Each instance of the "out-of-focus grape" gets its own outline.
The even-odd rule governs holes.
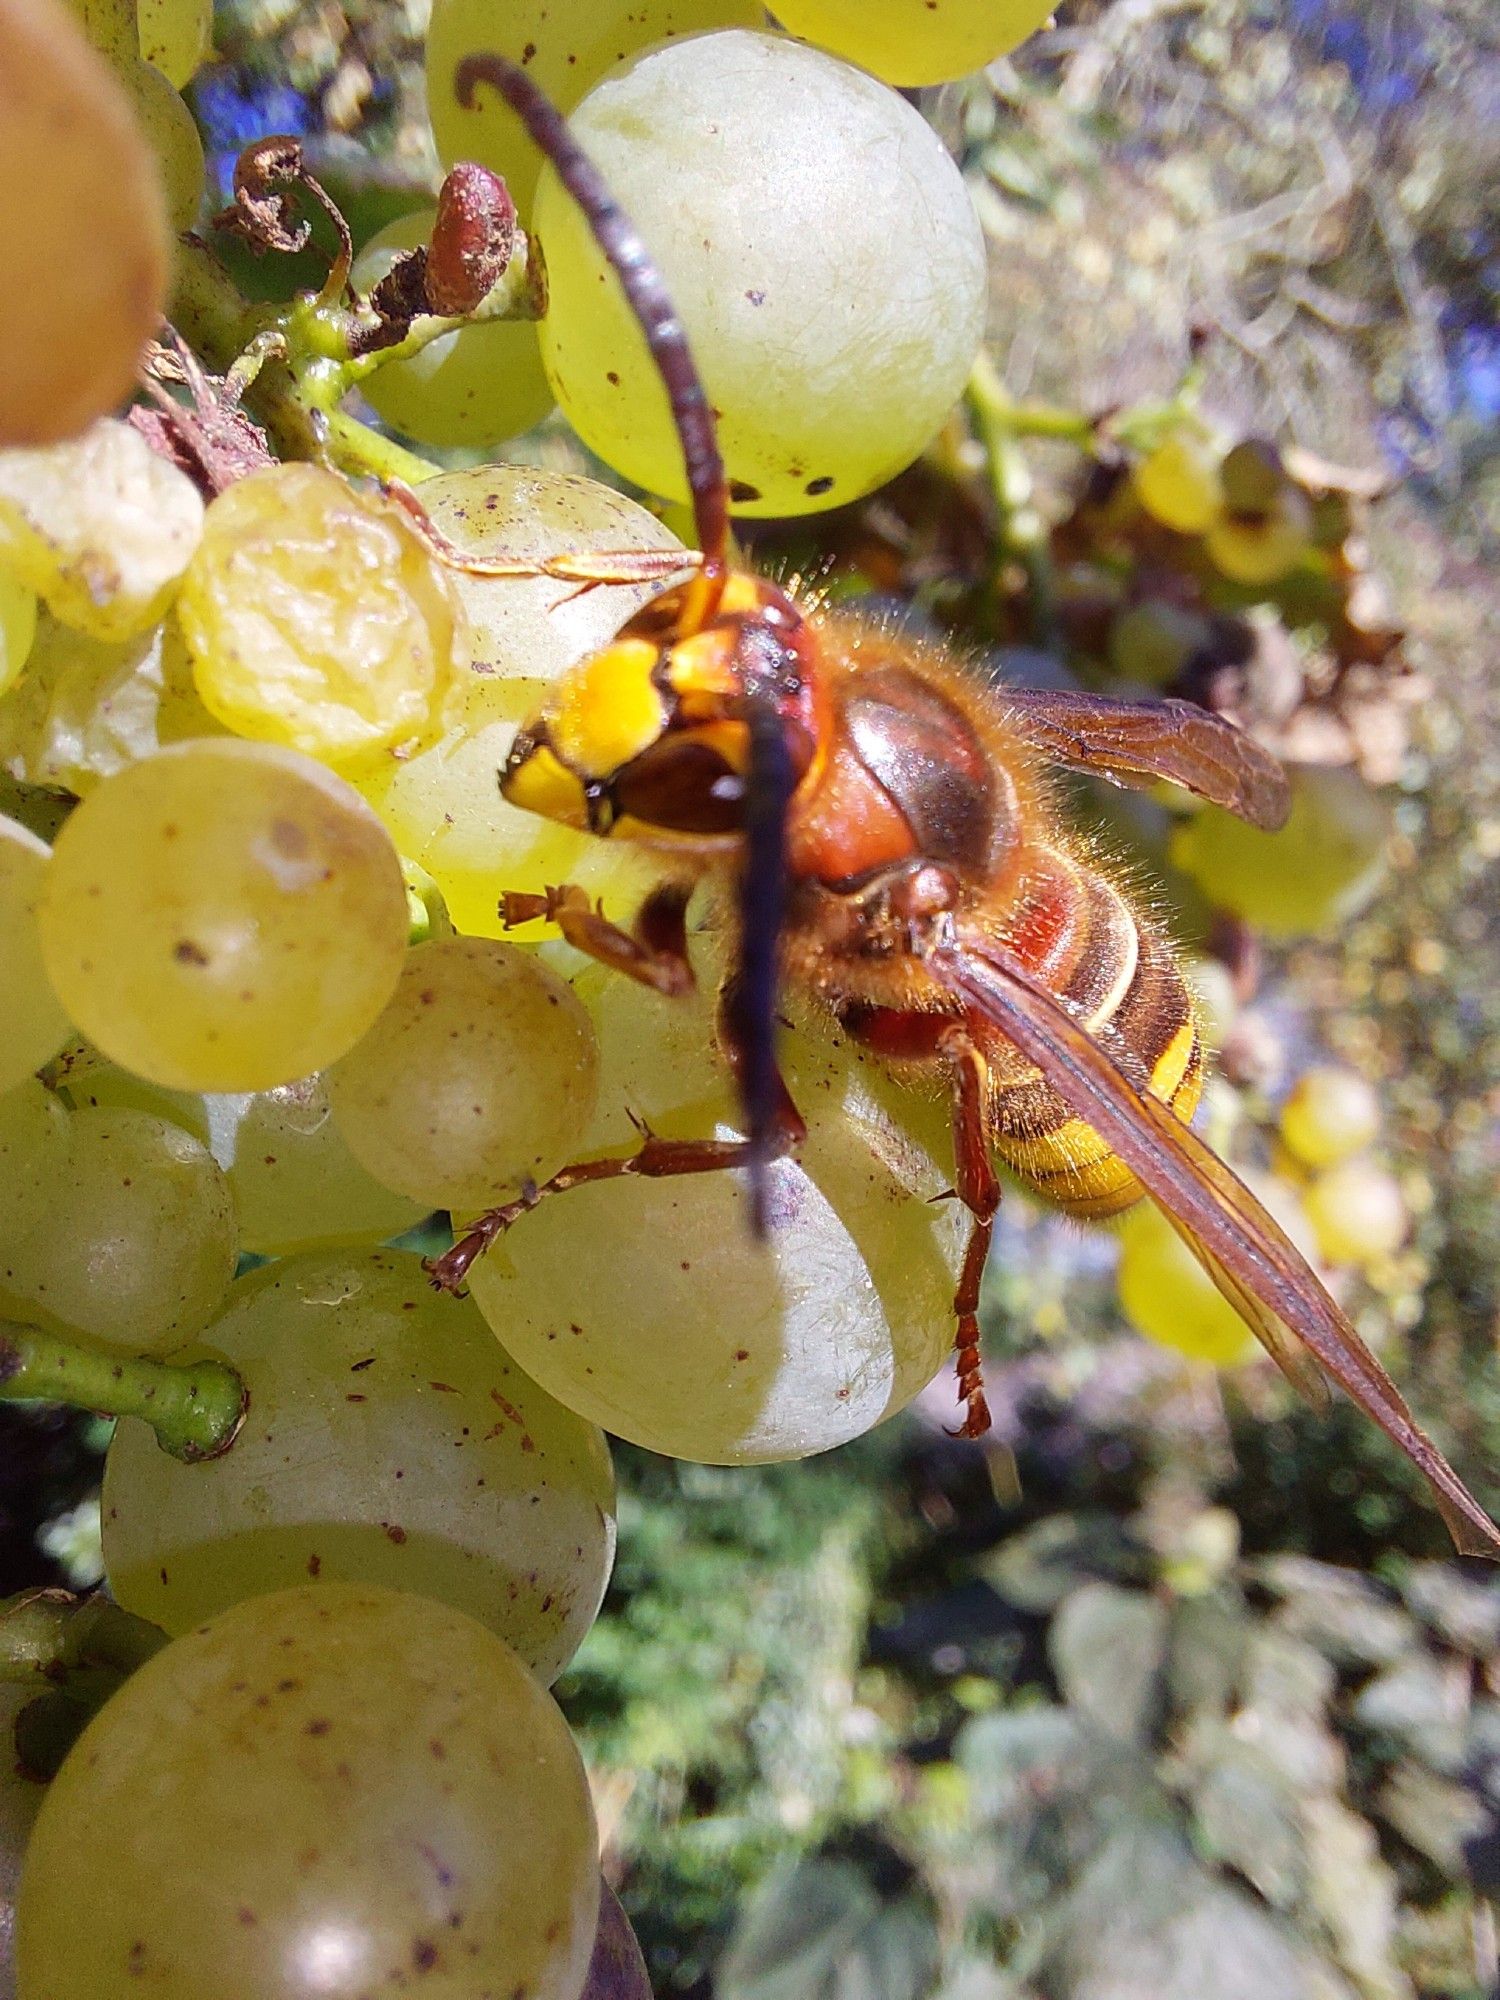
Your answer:
[[[140,127],[156,156],[174,229],[185,230],[195,221],[205,185],[204,151],[194,120],[178,93],[205,54],[211,31],[211,0],[139,0],[81,0],[69,0],[91,43],[109,62],[134,107]],[[183,72],[168,76],[169,67]]]
[[[420,443],[441,447],[488,447],[519,435],[540,421],[553,408],[553,395],[542,367],[536,322],[510,319],[471,327],[439,337],[411,358],[385,363],[362,383],[363,393],[387,426]],[[398,253],[427,243],[435,211],[425,210],[390,223],[363,247],[352,271],[354,286],[364,292],[386,274]]]
[[[185,473],[153,452],[140,434],[123,422],[101,420],[76,439],[46,448],[0,451],[0,570],[35,591],[63,623],[104,640],[125,640],[155,624],[175,594],[204,527],[204,507],[197,489]]]
[[[594,1947],[580,2000],[652,2000],[652,1992],[643,1955],[628,1918],[608,1882],[601,1882],[600,1912]]]
[[[155,155],[172,227],[179,232],[191,228],[198,216],[207,180],[202,140],[190,110],[170,80],[150,61],[138,60],[118,71],[120,81],[132,103],[141,130]]]
[[[1266,516],[1222,516],[1207,529],[1204,542],[1211,560],[1226,578],[1247,586],[1269,586],[1288,576],[1308,547],[1310,518],[1304,497],[1291,488]]]
[[[88,1336],[92,1342],[127,1352],[165,1354],[179,1347],[207,1323],[233,1278],[237,1254],[234,1210],[226,1178],[205,1148],[181,1128],[144,1111],[103,1108],[76,1111],[70,1121],[67,1166],[53,1179],[47,1217],[0,1264],[0,1294],[12,1316],[41,1319]]]
[[[1158,687],[1165,686],[1179,675],[1209,636],[1208,622],[1201,614],[1178,607],[1160,598],[1149,598],[1121,612],[1112,622],[1109,635],[1109,660],[1113,671],[1124,679]]]
[[[1139,1334],[1161,1345],[1216,1367],[1236,1367],[1254,1358],[1262,1350],[1240,1313],[1224,1297],[1162,1212],[1148,1199],[1128,1211],[1120,1220],[1121,1252],[1117,1275],[1118,1297],[1126,1318]]]
[[[788,38],[733,30],[660,45],[613,70],[578,107],[569,123],[642,235],[685,326],[717,420],[737,512],[784,515],[815,511],[854,499],[904,468],[932,438],[964,386],[982,331],[986,266],[982,235],[959,171],[919,112],[865,73]],[[687,493],[682,456],[664,390],[642,334],[577,207],[549,167],[538,188],[534,227],[546,257],[551,301],[541,329],[543,359],[560,405],[585,442],[611,465],[654,492],[680,499]],[[878,174],[850,173],[851,158],[879,159]]]
[[[214,1141],[234,1195],[242,1248],[280,1257],[321,1245],[377,1244],[421,1222],[431,1207],[385,1188],[355,1159],[332,1116],[325,1079],[319,1074],[246,1098],[214,1099],[221,1120]]]
[[[159,2000],[204,2000],[207,1967],[214,2000],[321,2000],[405,1988],[443,2000],[520,1991],[530,2000],[577,2000],[594,1938],[599,1890],[594,1821],[582,1765],[558,1709],[503,1643],[477,1622],[429,1599],[373,1587],[332,1584],[250,1599],[169,1646],[136,1671],[90,1723],[47,1791],[26,1858],[17,1913],[20,1990],[41,2000],[99,2000],[140,1990]]]
[[[14,1738],[15,1719],[20,1711],[36,1694],[33,1686],[0,1682],[0,2000],[16,2000],[14,1946],[15,1903],[25,1847],[46,1791],[43,1785],[25,1776],[18,1767]]]
[[[566,984],[533,953],[496,940],[454,937],[420,945],[409,951],[397,988],[381,1018],[328,1077],[334,1116],[353,1155],[384,1184],[432,1207],[475,1207],[502,1200],[529,1179],[543,1180],[565,1162],[586,1128],[597,1096],[598,1053],[588,1015]]]
[[[565,113],[617,62],[659,40],[730,26],[763,27],[766,13],[759,0],[592,0],[584,7],[558,7],[553,0],[434,0],[426,44],[428,104],[436,143],[445,165],[474,159],[503,176],[522,215],[529,212],[542,161],[521,124],[493,94],[479,93],[472,108],[461,107],[453,91],[454,71],[466,55],[492,50],[526,66],[531,77]]]
[[[38,916],[50,979],[82,1029],[105,1054],[153,1081],[187,1090],[264,1090],[307,1075],[344,1053],[372,1023],[395,987],[406,945],[408,914],[399,862],[383,827],[356,793],[322,767],[287,750],[226,737],[176,745],[103,781],[71,815],[58,837]]]
[[[223,727],[204,707],[196,692],[186,649],[174,617],[125,641],[91,639],[43,612],[28,668],[18,685],[0,699],[0,767],[27,783],[64,789],[82,797],[99,780],[173,742],[223,734]]]
[[[1287,823],[1275,833],[1263,832],[1211,805],[1185,819],[1174,829],[1168,854],[1172,864],[1191,876],[1214,901],[1277,938],[1309,934],[1356,914],[1373,896],[1384,874],[1390,815],[1382,800],[1353,770],[1298,766],[1291,771],[1292,805]]]
[[[447,580],[426,545],[396,509],[321,467],[298,463],[274,466],[235,482],[215,499],[204,521],[202,541],[184,581],[178,609],[200,696],[212,713],[241,735],[282,744],[334,764],[368,763],[388,750],[408,754],[432,735],[463,630]]]
[[[62,1047],[70,1032],[69,1020],[52,987],[43,962],[38,929],[38,906],[50,865],[49,851],[44,841],[16,822],[0,817],[0,991],[4,996],[4,1033],[0,1037],[0,1090],[7,1090],[30,1075]]]
[[[212,45],[213,15],[212,0],[138,0],[138,25],[140,54],[164,73],[173,86],[181,90],[201,66]]]
[[[1197,432],[1183,429],[1165,438],[1135,467],[1133,479],[1140,502],[1157,521],[1183,534],[1202,534],[1218,517],[1224,501],[1218,455],[1210,441]]]
[[[164,310],[170,258],[169,225],[159,172],[126,92],[57,0],[0,0],[0,74],[8,81],[5,114],[0,121],[0,267],[6,279],[5,364],[0,374],[0,444],[45,445],[74,435],[125,399],[134,385],[139,359]]]
[[[1379,1133],[1381,1121],[1380,1102],[1372,1086],[1354,1071],[1321,1065],[1302,1074],[1281,1110],[1280,1135],[1293,1155],[1306,1167],[1321,1168],[1335,1165],[1368,1147]]]
[[[1408,1210],[1398,1182],[1386,1168],[1367,1158],[1346,1159],[1314,1177],[1302,1197],[1321,1252],[1328,1262],[1365,1268],[1395,1253],[1405,1240],[1409,1226]]]
[[[907,87],[940,83],[963,77],[1010,51],[1046,24],[1053,9],[1043,0],[788,0],[772,9],[787,30],[863,66],[888,83]]]
[[[118,1601],[176,1634],[247,1596],[314,1579],[409,1587],[465,1611],[497,1631],[545,1682],[556,1677],[590,1628],[608,1579],[614,1544],[612,1468],[601,1433],[539,1390],[504,1354],[472,1303],[438,1294],[411,1252],[322,1252],[269,1265],[240,1280],[202,1343],[234,1364],[248,1387],[255,1415],[230,1451],[206,1467],[186,1467],[162,1452],[144,1422],[122,1421],[107,1460],[103,1512],[106,1571]]]
[[[37,607],[34,593],[8,576],[0,576],[0,695],[4,694],[20,676],[32,647],[36,631]]]
[[[48,1216],[69,1156],[69,1119],[66,1105],[38,1081],[29,1077],[0,1094],[0,1263],[11,1255],[17,1244]]]

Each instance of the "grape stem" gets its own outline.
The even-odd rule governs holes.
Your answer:
[[[103,1670],[123,1678],[153,1656],[166,1642],[166,1635],[156,1626],[117,1605],[102,1594],[79,1597],[60,1589],[35,1589],[0,1602],[0,1682],[34,1684],[39,1688],[57,1688],[76,1675]]]
[[[226,1364],[209,1360],[180,1364],[92,1350],[27,1325],[0,1323],[0,1400],[50,1400],[114,1416],[138,1416],[151,1425],[163,1450],[188,1464],[218,1456],[228,1448],[241,1427],[248,1405],[248,1394],[239,1376]]]

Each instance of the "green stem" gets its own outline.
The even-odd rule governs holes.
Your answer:
[[[382,481],[399,480],[409,486],[416,486],[440,473],[441,468],[344,412],[335,410],[327,415],[323,451],[329,461],[346,473],[373,477]]]
[[[1029,438],[1068,441],[1088,450],[1095,438],[1095,422],[1082,412],[1038,401],[1013,401],[988,353],[981,352],[973,367],[965,393],[976,431],[987,445],[991,440]]]
[[[163,1450],[187,1463],[215,1457],[227,1449],[240,1428],[249,1400],[241,1378],[225,1364],[207,1360],[182,1365],[88,1349],[31,1326],[0,1323],[0,1400],[41,1400],[61,1402],[115,1416],[138,1416],[151,1425]]]
[[[1037,405],[1025,428],[1014,421],[1022,406],[1011,403],[989,355],[981,353],[971,374],[965,395],[975,433],[983,450],[996,519],[996,551],[993,584],[996,599],[1004,597],[1003,572],[1007,564],[1017,564],[1025,575],[1029,636],[1039,646],[1049,646],[1055,633],[1056,605],[1046,526],[1033,502],[1031,471],[1018,439],[1024,435],[1062,438],[1088,447],[1093,441],[1093,427],[1085,417]]]
[[[78,1598],[62,1590],[46,1589],[23,1593],[0,1603],[0,1682],[34,1683],[40,1688],[57,1688],[79,1674],[91,1676],[103,1669],[122,1679],[155,1654],[167,1640],[161,1629],[99,1595]]]

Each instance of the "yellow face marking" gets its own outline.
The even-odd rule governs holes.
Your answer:
[[[704,707],[709,714],[716,713],[723,699],[736,693],[737,685],[730,667],[736,636],[732,629],[713,627],[676,642],[667,654],[666,677],[671,688],[683,701],[686,714],[693,715],[696,698],[705,698]]]
[[[621,639],[570,670],[558,684],[547,718],[549,735],[560,757],[585,777],[606,780],[658,738],[666,721],[662,699],[651,678],[659,656],[657,648],[646,639]]]
[[[503,795],[509,803],[521,809],[584,832],[589,830],[584,786],[577,774],[560,761],[549,747],[539,744],[522,762],[505,772],[501,785]]]
[[[762,598],[756,578],[747,571],[732,571],[724,586],[719,608],[721,615],[743,615],[752,613],[761,608]]]

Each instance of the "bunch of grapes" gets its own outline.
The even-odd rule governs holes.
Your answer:
[[[577,587],[546,565],[592,547],[652,558],[665,579],[681,546],[656,513],[587,477],[496,463],[423,477],[419,515],[330,463],[278,462],[236,403],[262,365],[310,395],[333,342],[387,423],[423,445],[487,447],[533,425],[554,400],[603,460],[669,500],[683,483],[652,365],[569,199],[484,89],[459,99],[457,63],[484,47],[534,59],[635,218],[682,309],[718,412],[738,506],[751,513],[817,510],[868,491],[922,450],[960,392],[982,331],[983,244],[957,168],[894,83],[959,72],[1014,44],[1039,9],[883,7],[864,48],[865,8],[810,7],[780,36],[748,0],[545,8],[438,0],[431,35],[431,101],[440,148],[503,170],[551,286],[545,318],[471,323],[424,292],[371,365],[372,294],[400,292],[442,227],[424,212],[364,248],[348,302],[312,302],[229,383],[151,340],[166,298],[171,233],[199,217],[203,152],[179,93],[208,47],[205,0],[71,0],[0,0],[0,70],[26,84],[0,215],[0,254],[22,297],[0,373],[0,788],[0,1379],[24,1394],[32,1352],[119,1397],[101,1510],[112,1599],[169,1641],[117,1689],[119,1661],[91,1680],[46,1793],[0,1756],[0,1917],[14,1894],[21,2000],[88,2000],[129,1990],[241,2000],[413,1990],[548,2000],[648,2000],[640,1954],[598,1868],[596,1829],[580,1758],[548,1691],[597,1616],[615,1548],[609,1431],[684,1458],[731,1464],[800,1457],[854,1438],[911,1401],[944,1359],[961,1237],[938,1128],[845,1050],[790,1027],[784,1064],[810,1128],[801,1156],[771,1170],[769,1238],[751,1233],[742,1177],[621,1181],[544,1204],[456,1297],[433,1287],[414,1244],[532,1190],[573,1158],[630,1154],[641,1137],[727,1134],[738,1114],[709,999],[724,963],[711,909],[689,911],[700,997],[674,1004],[551,946],[502,937],[501,895],[567,880],[625,900],[639,865],[505,805],[495,784],[519,720],[553,679],[611,638],[655,582]],[[158,1417],[228,1368],[243,1420],[181,1440]],[[154,408],[117,414],[146,351]]]

